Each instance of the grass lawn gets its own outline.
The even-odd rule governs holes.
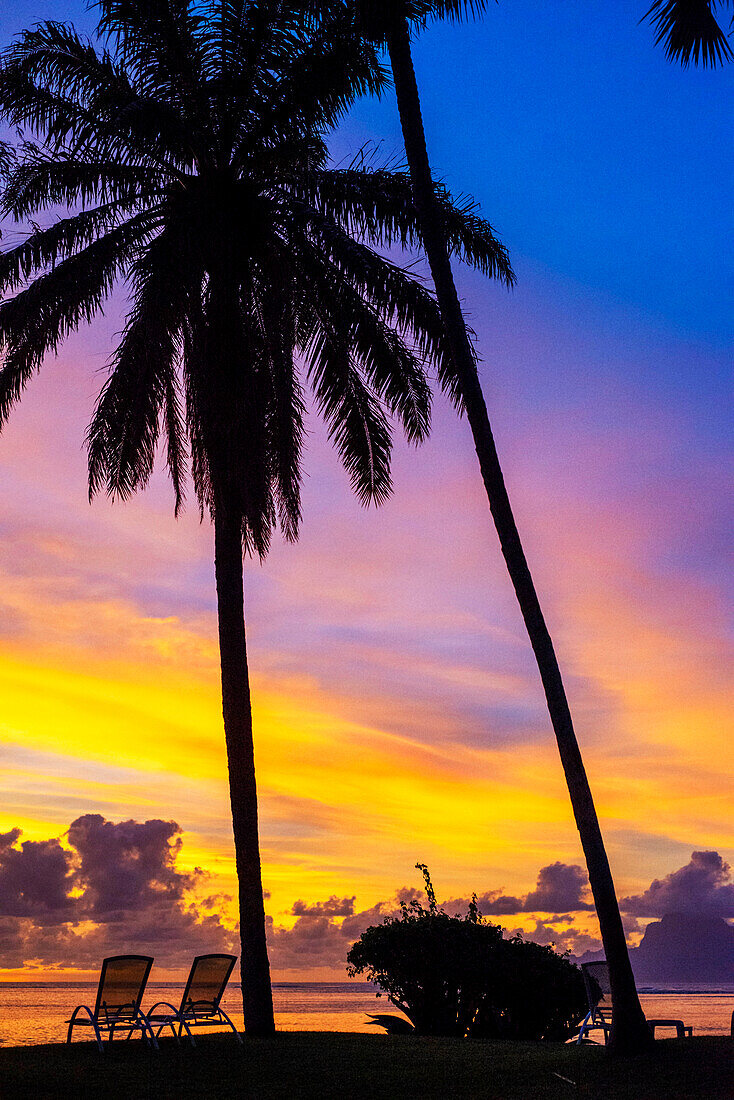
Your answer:
[[[0,1098],[5,1099],[63,1097],[72,1100],[119,1098],[213,1098],[348,1098],[486,1097],[498,1100],[615,1100],[732,1100],[734,1096],[734,1043],[728,1038],[700,1038],[658,1041],[652,1054],[632,1059],[609,1059],[602,1048],[370,1035],[301,1032],[280,1034],[272,1039],[248,1039],[241,1049],[227,1036],[202,1037],[196,1050],[164,1041],[158,1054],[149,1052],[138,1042],[116,1044],[102,1056],[92,1043],[0,1048]]]

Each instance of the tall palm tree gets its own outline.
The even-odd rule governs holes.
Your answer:
[[[411,54],[411,28],[422,28],[430,17],[459,19],[483,11],[486,0],[344,0],[354,17],[357,34],[388,49],[416,208],[424,244],[458,384],[457,405],[465,412],[471,429],[490,508],[503,553],[538,666],[586,862],[612,984],[614,1008],[610,1049],[624,1051],[645,1048],[651,1040],[635,987],[617,897],[592,795],[581,755],[557,659],[518,532],[501,469],[474,356],[453,275],[451,261],[452,250],[430,168],[418,89]],[[316,6],[332,13],[340,6],[327,1]]]
[[[694,65],[717,67],[734,60],[734,56],[725,32],[716,17],[715,12],[718,7],[732,7],[734,0],[656,0],[642,18],[653,24],[657,32],[655,46],[664,43],[667,60],[680,62],[683,68],[687,68],[692,58]]]
[[[310,26],[295,3],[250,0],[100,0],[99,43],[84,40],[68,25],[46,22],[21,35],[0,59],[0,119],[34,134],[15,151],[5,148],[0,213],[31,227],[19,244],[0,251],[0,428],[34,372],[72,330],[95,318],[115,285],[126,288],[130,310],[88,432],[90,490],[124,498],[148,483],[162,436],[178,512],[190,474],[201,513],[213,520],[223,710],[239,893],[243,1002],[246,1030],[264,1035],[274,1030],[259,848],[257,799],[243,601],[243,550],[265,557],[275,527],[294,541],[300,522],[301,447],[307,384],[360,499],[379,503],[390,491],[391,417],[415,443],[428,433],[430,392],[423,368],[431,364],[450,388],[453,369],[435,299],[413,276],[384,257],[385,246],[414,245],[420,238],[409,178],[397,172],[329,168],[324,135],[356,95],[380,90],[385,79],[374,52],[337,19]],[[441,195],[450,247],[480,269],[511,279],[507,256],[487,224]]]

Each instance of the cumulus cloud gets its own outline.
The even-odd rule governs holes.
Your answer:
[[[340,899],[333,895],[324,902],[318,902],[309,904],[299,899],[294,903],[291,911],[294,916],[305,916],[346,917],[354,914],[356,896]]]
[[[660,917],[672,913],[685,913],[713,915],[728,918],[734,917],[734,886],[730,865],[715,851],[692,852],[689,863],[661,879],[655,879],[643,894],[623,898],[619,906],[627,913],[641,917]]]
[[[308,907],[312,912],[299,916],[292,927],[275,926],[271,917],[267,918],[268,928],[268,940],[271,964],[274,969],[288,969],[303,970],[320,967],[341,969],[346,966],[346,955],[350,947],[366,928],[382,922],[386,916],[395,916],[400,910],[400,899],[398,897],[386,902],[380,902],[373,906],[338,919],[336,915],[326,916],[322,910],[335,899]],[[413,890],[400,891],[412,896]]]
[[[589,887],[587,873],[579,866],[556,862],[540,869],[535,890],[530,892],[524,899],[523,910],[529,912],[557,913],[583,911],[592,911],[594,907],[588,896]]]
[[[185,893],[194,886],[196,879],[179,871],[176,866],[176,859],[181,847],[180,826],[175,822],[155,819],[144,822],[129,820],[115,824],[96,814],[87,814],[75,820],[68,829],[68,840],[81,858],[76,881],[84,888],[84,906],[89,918],[99,922],[114,920],[121,912],[158,910],[181,902]]]
[[[26,841],[17,846],[22,831],[16,828],[0,836],[0,917],[32,918],[35,922],[42,925],[59,923],[73,918],[76,910],[76,900],[69,895],[74,882],[71,856],[60,844],[58,839],[43,841]]]
[[[503,894],[501,890],[494,891],[487,891],[477,897],[479,911],[485,916],[513,915],[523,911],[525,899]],[[450,902],[452,908],[458,905],[462,909],[466,904],[465,898]]]
[[[559,952],[568,952],[577,957],[586,952],[593,952],[601,950],[603,945],[599,938],[585,931],[575,928],[572,923],[568,927],[562,928],[554,927],[552,921],[545,921],[537,920],[534,927],[529,931],[517,928],[512,930],[507,934],[513,935],[519,933],[526,939],[544,945],[551,945]]]
[[[589,887],[587,873],[578,865],[570,865],[558,861],[540,868],[535,889],[520,897],[505,894],[500,890],[489,890],[477,896],[478,909],[485,916],[503,916],[524,913],[535,913],[568,914],[581,911],[593,911],[594,907],[589,897]],[[466,908],[469,899],[453,899],[445,904],[452,911]]]
[[[152,954],[163,967],[186,968],[194,954],[215,950],[239,952],[237,931],[222,916],[231,909],[230,896],[206,892],[207,874],[199,869],[187,874],[177,866],[182,845],[181,828],[176,822],[159,820],[110,822],[98,814],[87,814],[73,821],[64,837],[40,841],[22,841],[20,828],[0,835],[0,960],[5,967],[34,965],[96,969],[104,955],[128,952]],[[369,927],[399,913],[402,905],[426,896],[416,887],[403,887],[392,898],[358,910],[355,896],[332,896],[320,901],[295,900],[289,912],[295,920],[290,928],[266,918],[272,969],[277,970],[343,969],[350,945]],[[578,928],[575,915],[593,911],[587,877],[580,866],[557,861],[539,869],[535,888],[518,897],[499,890],[488,890],[478,896],[479,910],[487,917],[533,914],[536,925],[524,937],[579,955],[602,946],[581,920]],[[641,931],[637,920],[679,911],[734,917],[734,884],[729,866],[717,852],[694,852],[689,864],[654,882],[643,893],[621,900],[627,933]],[[468,898],[443,902],[447,912],[467,912]]]
[[[206,873],[185,874],[175,864],[181,845],[179,825],[161,820],[112,822],[92,813],[74,820],[66,834],[68,848],[58,839],[20,842],[19,828],[0,835],[0,957],[5,967],[16,967],[28,962],[51,967],[96,967],[101,957],[112,953],[141,952],[154,954],[164,966],[186,965],[195,952],[233,949],[234,935],[223,923],[219,915],[230,899],[220,896],[199,898],[195,892],[205,885]]]

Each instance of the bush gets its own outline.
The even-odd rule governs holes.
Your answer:
[[[519,935],[504,940],[502,928],[483,920],[474,897],[465,916],[451,916],[438,906],[427,868],[419,864],[425,878],[428,908],[417,901],[402,904],[399,916],[367,929],[349,951],[347,958],[349,976],[363,975],[380,987],[391,1002],[407,1016],[419,1035],[487,1036],[523,1039],[566,1039],[586,1013],[586,998],[581,972],[564,956],[547,947],[523,940]]]
[[[542,1039],[564,1041],[574,1033],[587,1011],[587,1000],[582,973],[565,955],[557,953],[552,947],[524,940],[520,934],[502,941],[494,959],[487,994],[471,1027],[471,1036],[494,1037],[533,1040]]]

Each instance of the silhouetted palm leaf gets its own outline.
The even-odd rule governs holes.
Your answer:
[[[655,45],[664,44],[666,55],[670,61],[679,61],[685,69],[693,59],[694,65],[710,66],[714,68],[732,60],[734,56],[724,31],[718,22],[714,13],[718,6],[732,6],[730,0],[686,0],[656,0],[642,19],[649,21],[657,31]]]

